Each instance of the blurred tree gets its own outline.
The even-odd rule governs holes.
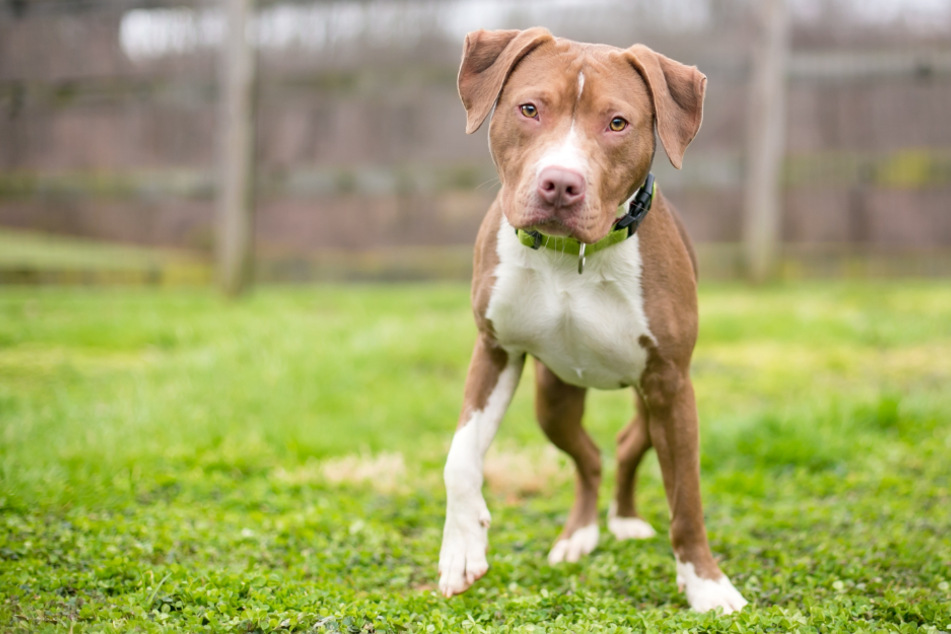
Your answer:
[[[254,0],[222,0],[226,17],[226,41],[222,48],[219,97],[221,110],[219,147],[218,228],[216,248],[219,285],[227,296],[241,295],[250,283],[253,262],[252,258],[254,191],[254,113],[255,59],[254,48],[248,37],[248,28],[254,9]]]

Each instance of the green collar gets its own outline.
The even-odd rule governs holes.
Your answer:
[[[536,250],[541,247],[567,254],[579,256],[579,274],[583,272],[586,254],[592,254],[624,241],[633,235],[651,207],[653,198],[656,193],[656,184],[653,174],[649,173],[645,182],[635,193],[631,199],[625,214],[615,222],[614,229],[598,242],[591,244],[583,243],[574,238],[562,236],[551,236],[535,231],[516,229],[516,234],[522,244]],[[619,212],[624,211],[624,206],[620,205]]]
[[[537,249],[541,247],[571,255],[580,255],[582,243],[576,239],[564,236],[553,236],[534,231],[527,231],[519,228],[516,233],[521,243],[533,249]],[[586,244],[585,254],[592,254],[626,240],[629,236],[627,228],[613,230],[596,243]]]

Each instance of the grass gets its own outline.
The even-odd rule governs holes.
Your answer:
[[[666,539],[619,543],[608,536],[586,562],[550,568],[544,558],[571,504],[571,470],[544,442],[532,419],[528,371],[489,457],[486,493],[493,516],[489,574],[468,593],[447,602],[434,592],[443,508],[441,468],[454,425],[474,332],[464,285],[264,288],[242,303],[229,304],[202,290],[0,289],[0,631],[314,631],[318,632],[449,631],[752,631],[951,631],[951,297],[946,282],[821,283],[754,290],[738,286],[707,287],[702,291],[702,333],[693,368],[701,413],[705,506],[713,550],[752,605],[738,615],[693,614],[675,588],[672,557]],[[631,414],[629,393],[594,394],[586,420],[610,464],[614,434]],[[668,515],[655,459],[643,468],[641,509],[663,536]],[[612,470],[609,466],[602,505],[606,507]]]
[[[116,244],[93,239],[0,227],[0,284],[109,285],[113,284],[180,285],[207,285],[211,277],[207,259],[196,254],[174,249]]]

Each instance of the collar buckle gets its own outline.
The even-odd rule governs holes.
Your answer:
[[[656,188],[654,175],[649,172],[644,184],[635,193],[629,204],[628,212],[615,223],[615,230],[627,228],[629,237],[634,234],[641,223],[646,216],[651,207],[654,194]]]

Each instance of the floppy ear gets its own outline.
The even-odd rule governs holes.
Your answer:
[[[466,36],[461,64],[458,76],[458,90],[467,114],[466,134],[474,133],[485,120],[495,103],[506,79],[516,63],[538,45],[554,38],[548,30],[539,26],[522,31],[518,30],[473,31]]]
[[[687,66],[666,57],[643,45],[637,44],[626,50],[629,61],[645,79],[651,91],[655,112],[658,134],[672,165],[677,169],[681,168],[684,152],[699,130],[702,119],[702,110],[706,81],[706,77],[695,66]]]

